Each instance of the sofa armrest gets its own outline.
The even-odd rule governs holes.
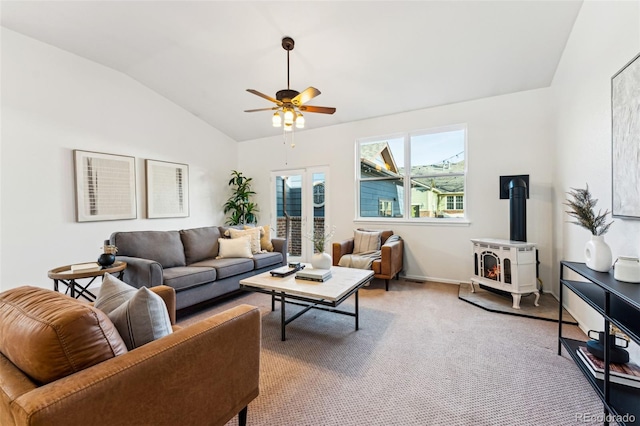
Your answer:
[[[259,394],[259,380],[261,321],[259,309],[248,305],[241,305],[187,327],[136,349],[54,382],[29,391],[14,400],[11,408],[17,425],[80,425],[90,423],[97,425],[151,424],[156,425],[195,424],[225,424]]]
[[[397,240],[392,242],[386,243],[381,246],[381,275],[392,277],[403,269],[403,264],[404,240]]]
[[[286,238],[272,238],[271,241],[274,247],[274,252],[279,252],[283,255],[283,260],[282,264],[283,266],[287,264],[287,260],[288,242]]]
[[[340,259],[343,255],[353,253],[354,245],[354,240],[355,239],[351,238],[340,242],[334,242],[332,245],[332,252],[333,266],[337,266]]]
[[[163,269],[160,263],[152,260],[127,256],[116,256],[116,260],[127,262],[127,268],[124,270],[123,281],[137,288],[145,286],[148,288],[164,284],[163,283]]]

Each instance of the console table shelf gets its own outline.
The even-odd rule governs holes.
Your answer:
[[[581,263],[562,261],[560,275],[560,299],[559,308],[561,313],[563,302],[563,286],[570,290],[599,313],[604,318],[604,329],[607,336],[610,323],[616,325],[636,343],[640,343],[640,285],[622,282],[615,280],[611,271],[606,273],[593,271]],[[603,402],[605,411],[615,416],[627,416],[636,420],[640,419],[640,389],[611,382],[606,368],[604,380],[596,379],[579,357],[576,352],[580,346],[586,346],[586,342],[562,337],[562,321],[558,322],[558,356],[563,346],[578,366]],[[564,279],[564,268],[570,269],[588,281],[576,281]],[[605,355],[608,359],[608,348]]]

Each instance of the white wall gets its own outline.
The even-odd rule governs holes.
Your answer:
[[[595,198],[599,199],[598,208],[611,210],[611,77],[640,51],[640,10],[638,1],[585,1],[576,22],[551,87],[556,120],[554,182],[554,248],[553,264],[554,287],[557,294],[560,260],[584,261],[584,247],[591,234],[582,228],[567,222],[566,208],[562,204],[566,198],[566,192],[572,187],[584,187],[587,182]],[[621,255],[640,256],[640,221],[616,219],[605,238],[612,250],[614,259]],[[585,329],[602,329],[602,319],[590,308],[567,291],[567,307]]]
[[[103,242],[113,231],[179,229],[223,223],[221,207],[227,197],[229,173],[237,164],[237,147],[234,141],[186,111],[121,73],[2,28],[2,84],[1,207],[0,248],[2,268],[0,278],[1,289],[30,285],[53,288],[46,271],[57,266],[97,260]],[[74,149],[132,156],[136,158],[138,220],[80,223],[75,222],[74,179],[72,153]],[[190,218],[145,220],[144,158],[189,164],[190,177]]]
[[[330,165],[330,182],[326,193],[331,200],[330,213],[332,223],[338,227],[334,241],[351,236],[354,228],[364,224],[354,222],[356,211],[354,202],[355,186],[355,142],[357,138],[376,136],[463,123],[468,125],[468,173],[466,194],[470,226],[387,224],[383,222],[363,225],[378,229],[391,228],[406,240],[405,273],[410,277],[448,282],[468,282],[473,271],[471,237],[509,238],[509,202],[499,199],[499,175],[529,174],[531,186],[527,207],[528,221],[528,241],[539,243],[542,281],[548,282],[551,275],[551,234],[552,146],[551,142],[552,132],[548,88],[450,105],[296,133],[296,147],[292,149],[283,143],[281,136],[239,143],[239,169],[256,180],[257,200],[264,214],[269,211],[270,197],[269,171],[323,165]],[[266,113],[263,118],[265,126],[270,125],[270,118]],[[313,121],[314,115],[309,113],[306,120]],[[268,216],[263,216],[263,221],[269,221]]]

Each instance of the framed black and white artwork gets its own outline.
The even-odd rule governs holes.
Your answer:
[[[135,157],[124,156],[102,153],[74,150],[75,187],[76,197],[76,221],[81,222],[131,219],[137,218],[135,182]]]
[[[638,55],[613,76],[611,80],[612,128],[612,217],[640,219],[640,79],[640,55]]]
[[[188,165],[147,159],[145,163],[146,173],[147,218],[189,217],[189,170]]]

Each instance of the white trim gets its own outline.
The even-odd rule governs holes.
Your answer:
[[[434,219],[429,218],[415,219],[410,220],[402,218],[389,218],[387,219],[379,217],[365,218],[356,218],[352,221],[355,223],[361,223],[389,225],[390,223],[413,226],[471,226],[471,221],[467,219],[448,218]]]

